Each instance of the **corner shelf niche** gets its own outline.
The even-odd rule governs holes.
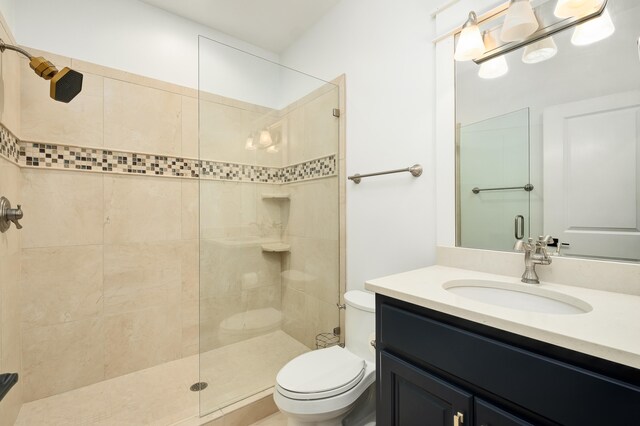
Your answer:
[[[290,252],[290,246],[291,245],[280,242],[277,242],[273,243],[266,243],[261,246],[263,252],[278,253],[285,253]]]
[[[264,193],[262,194],[262,198],[263,200],[284,201],[289,201],[290,199],[290,194],[286,193]]]

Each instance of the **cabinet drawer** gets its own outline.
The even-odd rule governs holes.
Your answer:
[[[475,418],[475,426],[535,426],[530,423],[518,418],[511,414],[479,398],[475,398],[474,404]]]
[[[635,419],[640,413],[640,388],[528,351],[382,303],[380,307],[379,340],[382,348],[404,355],[419,362],[426,367],[440,370],[553,421],[566,425],[586,425],[627,424],[630,414]]]

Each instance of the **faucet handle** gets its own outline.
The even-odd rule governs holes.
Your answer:
[[[18,229],[22,229],[22,226],[18,221],[22,219],[23,217],[23,212],[20,204],[18,204],[16,209],[8,209],[6,215],[7,215],[7,219],[11,221],[16,227]]]
[[[547,235],[543,236],[539,236],[537,241],[540,246],[545,246],[548,244],[552,244],[554,241],[553,237],[550,235]]]
[[[524,242],[522,239],[517,239],[515,242],[513,249],[514,251],[519,252],[523,252],[525,251]]]

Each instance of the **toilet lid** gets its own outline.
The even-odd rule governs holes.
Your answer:
[[[329,348],[312,351],[297,357],[284,366],[277,375],[276,382],[280,391],[284,396],[294,399],[319,399],[337,395],[346,392],[358,384],[364,375],[366,366],[365,361],[340,346],[334,346]]]

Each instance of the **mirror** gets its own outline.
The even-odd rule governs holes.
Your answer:
[[[569,28],[553,35],[553,43],[546,41],[552,55],[547,60],[531,63],[544,57],[544,51],[522,58],[533,49],[524,47],[503,55],[509,70],[503,76],[488,79],[479,77],[480,66],[472,61],[456,63],[457,181],[457,242],[458,246],[511,251],[517,236],[532,237],[549,234],[563,243],[561,255],[636,262],[640,261],[640,5],[637,0],[609,0],[602,21],[590,20],[582,26]],[[612,34],[602,40],[592,42],[603,29]]]

